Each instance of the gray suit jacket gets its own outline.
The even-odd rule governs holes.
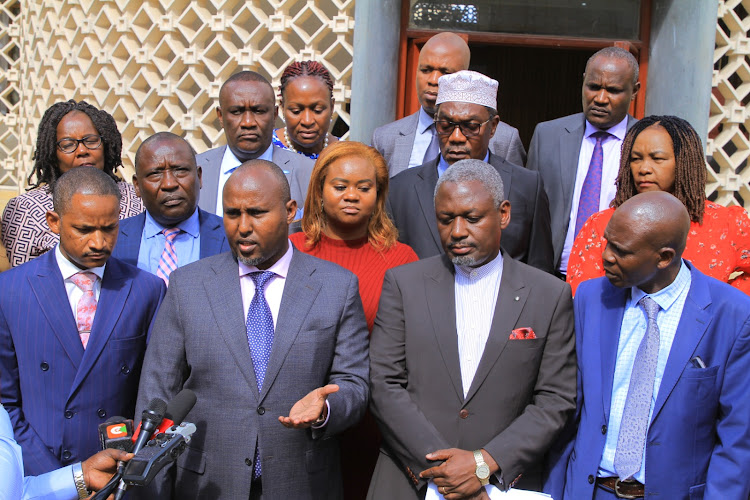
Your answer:
[[[360,420],[368,402],[368,333],[355,275],[335,265],[294,250],[275,329],[275,337],[262,391],[258,391],[246,331],[237,262],[229,252],[210,257],[177,269],[171,274],[168,294],[156,319],[141,378],[136,415],[156,396],[168,401],[184,387],[195,391],[198,402],[185,419],[198,427],[188,448],[171,467],[142,492],[142,498],[235,500],[249,498],[255,448],[260,445],[264,498],[335,499],[342,495],[337,435]],[[277,418],[288,414],[294,403],[315,388],[331,383],[339,384],[340,390],[329,396],[330,414],[327,426],[317,431],[284,428]]]
[[[286,174],[290,187],[292,199],[297,201],[298,207],[303,208],[312,170],[314,165],[314,161],[300,154],[289,151],[273,145],[273,162],[281,168]],[[197,165],[202,168],[202,187],[200,191],[199,208],[216,215],[216,207],[221,164],[226,147],[226,145],[206,151],[196,156]]]
[[[368,495],[372,499],[415,500],[426,483],[418,477],[419,473],[436,464],[426,460],[425,455],[435,450],[454,447],[466,450],[485,449],[500,465],[502,481],[506,487],[523,473],[518,485],[522,488],[541,489],[541,460],[575,409],[576,371],[573,312],[570,286],[555,277],[510,259],[505,254],[504,269],[489,337],[472,383],[465,398],[461,378],[456,327],[454,267],[444,255],[401,266],[387,271],[370,346],[372,410],[383,436],[383,443]],[[536,339],[509,340],[512,330],[523,327],[533,328]]]
[[[559,268],[560,260],[569,224],[579,156],[585,127],[585,120],[583,112],[549,121],[540,123],[536,126],[530,145],[526,168],[540,172],[550,205],[552,238],[555,270]],[[627,128],[629,129],[638,121],[629,115]]]
[[[389,168],[390,178],[407,169],[413,146],[418,123],[418,112],[409,116],[378,128],[373,133],[372,144],[385,158]],[[500,121],[495,133],[490,142],[489,149],[495,155],[511,163],[522,166],[526,163],[526,154],[517,129],[505,123]]]

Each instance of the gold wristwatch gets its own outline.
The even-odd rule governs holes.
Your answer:
[[[475,450],[473,452],[477,467],[476,466],[475,474],[479,480],[482,486],[489,484],[490,471],[489,467],[485,461],[482,454],[480,450]]]

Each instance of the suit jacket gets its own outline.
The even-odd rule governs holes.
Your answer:
[[[436,464],[426,460],[425,454],[439,449],[455,447],[467,450],[486,449],[499,465],[506,488],[520,475],[519,487],[541,489],[541,460],[575,409],[575,356],[572,301],[570,287],[557,278],[506,257],[490,334],[474,379],[465,398],[462,386],[457,340],[454,281],[454,268],[446,256],[442,255],[391,269],[386,274],[370,346],[372,410],[383,436],[383,445],[367,498],[415,499],[426,483],[418,478],[419,472]],[[520,327],[532,327],[537,339],[509,340],[511,331]]]
[[[692,499],[706,498],[747,499],[750,493],[750,400],[747,396],[747,375],[750,371],[750,298],[733,287],[704,275],[690,264],[692,281],[654,405],[653,414],[646,438],[646,498]],[[602,431],[608,423],[619,335],[629,290],[613,287],[605,277],[581,283],[575,298],[576,341],[579,360],[577,410],[572,429],[579,429],[566,442],[559,457],[555,457],[545,488],[556,499],[591,499],[595,488],[588,479],[597,472],[603,452],[606,436]],[[696,355],[702,359],[707,368],[696,367],[691,361]]]
[[[143,498],[247,499],[250,493],[254,452],[259,442],[262,461],[264,498],[335,499],[342,496],[337,434],[358,422],[364,413],[368,399],[368,333],[355,275],[335,265],[295,250],[288,273],[276,325],[274,341],[262,392],[258,391],[247,337],[237,264],[231,253],[223,253],[182,267],[171,273],[169,290],[155,324],[154,338],[146,355],[137,404],[139,411],[155,396],[168,401],[184,387],[195,391],[198,402],[185,419],[196,424],[198,429],[189,446],[161,481],[157,476],[151,490],[145,488]],[[328,383],[338,384],[341,390],[329,396],[330,414],[326,427],[315,431],[283,428],[277,417],[288,414],[293,404],[309,392]]]
[[[303,207],[313,167],[315,162],[305,156],[273,145],[273,162],[285,172],[290,186],[291,198],[297,201],[298,207]],[[222,160],[227,146],[225,145],[207,151],[196,156],[197,165],[202,168],[202,187],[200,191],[199,207],[209,213],[215,214],[218,194],[218,185]]]
[[[551,217],[552,242],[554,250],[554,267],[558,270],[570,219],[581,144],[585,130],[585,118],[583,112],[549,121],[540,123],[536,126],[531,142],[526,167],[541,174],[549,201]],[[627,127],[629,129],[638,121],[629,115]]]
[[[550,216],[548,202],[540,176],[536,173],[509,163],[490,153],[489,162],[500,174],[503,180],[505,197],[511,202],[511,218],[509,226],[502,232],[501,246],[513,258],[548,272],[552,272],[553,257],[550,230]],[[399,231],[399,240],[412,247],[420,259],[441,254],[443,250],[437,226],[434,201],[434,192],[438,178],[437,169],[439,158],[420,166],[410,169],[399,174],[391,180],[386,207]]]
[[[0,364],[0,395],[13,423],[16,439],[23,449],[24,467],[26,475],[38,475],[87,458],[100,449],[97,426],[113,416],[133,418],[137,386],[144,353],[154,317],[163,297],[165,286],[159,278],[112,258],[106,264],[96,313],[87,349],[83,349],[54,251],[47,253],[25,264],[0,274]]]
[[[140,247],[146,217],[145,213],[126,219],[120,222],[117,242],[112,255],[117,258],[132,265],[137,267]],[[222,218],[198,208],[200,243],[199,259],[204,258],[224,252],[229,251],[229,247],[223,225]]]
[[[372,144],[385,158],[389,168],[389,175],[392,177],[407,169],[411,155],[418,124],[419,111],[409,116],[377,128],[373,133]],[[522,143],[517,129],[505,123],[500,121],[495,133],[490,142],[489,149],[495,155],[511,163],[523,166],[526,161],[526,152]]]

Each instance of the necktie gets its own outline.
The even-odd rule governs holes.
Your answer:
[[[621,480],[630,478],[640,470],[646,441],[659,347],[659,338],[660,334],[656,319],[660,306],[648,296],[644,296],[638,303],[645,311],[648,319],[646,332],[639,346],[635,359],[624,409],[621,424],[614,461],[615,470]]]
[[[577,236],[587,219],[593,214],[599,211],[599,207],[601,191],[602,172],[603,162],[603,149],[602,144],[604,139],[611,135],[603,130],[592,134],[596,141],[586,176],[582,186],[577,213],[575,229],[575,235]]]
[[[83,296],[79,299],[76,310],[76,319],[77,327],[82,345],[86,349],[90,335],[97,306],[97,302],[94,292],[94,286],[98,278],[97,275],[91,272],[80,272],[75,274],[70,278],[77,287],[83,291]]]
[[[179,228],[171,228],[169,229],[165,229],[161,232],[165,235],[165,246],[158,264],[156,275],[164,280],[165,284],[169,285],[169,275],[178,267],[176,249],[175,250],[174,240],[181,231]]]
[[[432,138],[423,158],[422,164],[437,157],[440,154],[438,137],[436,131],[434,122],[425,130],[429,130],[432,134]]]
[[[259,393],[262,388],[266,370],[272,347],[274,335],[274,326],[272,314],[264,293],[265,284],[276,274],[274,272],[252,272],[250,276],[256,287],[254,296],[249,307],[246,322],[247,335],[253,363]],[[253,474],[253,479],[260,477],[262,473],[259,452],[259,447],[256,447]]]

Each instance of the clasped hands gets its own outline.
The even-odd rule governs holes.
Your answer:
[[[488,500],[489,497],[476,475],[476,463],[472,451],[451,448],[437,451],[427,454],[426,458],[431,461],[443,461],[441,464],[425,470],[419,474],[420,478],[433,480],[439,491],[447,500],[478,499]],[[500,468],[488,453],[483,452],[484,459],[493,475]]]
[[[315,422],[320,420],[324,421],[327,415],[327,409],[326,400],[328,395],[338,391],[340,386],[333,384],[327,384],[329,385],[315,389],[294,404],[290,411],[289,416],[279,416],[279,420],[281,424],[288,428],[303,429],[311,427]]]

